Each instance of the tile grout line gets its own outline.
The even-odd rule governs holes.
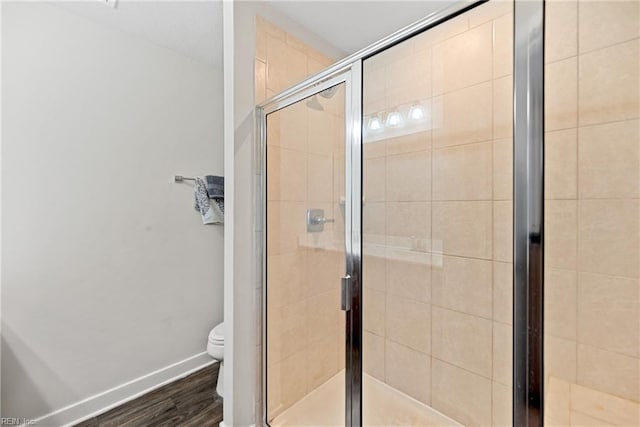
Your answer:
[[[495,95],[496,87],[494,75],[495,52],[496,38],[496,21],[492,19],[491,23],[492,27],[491,60],[491,135],[492,139],[491,174],[491,190],[490,188],[492,202],[491,207],[491,288],[491,314],[490,363],[491,388],[490,395],[491,406],[489,411],[493,426],[496,424],[494,418],[495,414],[493,412],[494,401],[493,378],[495,350],[494,339],[495,330],[493,321],[495,305],[494,296],[494,271],[495,249],[495,202],[494,198],[495,176],[495,152],[496,148],[495,137]]]
[[[575,193],[576,197],[575,204],[576,214],[575,235],[576,233],[575,246],[576,255],[575,274],[576,278],[575,287],[575,336],[576,340],[574,352],[575,361],[576,365],[575,369],[575,382],[578,383],[579,361],[578,362],[579,322],[579,307],[580,303],[579,298],[580,293],[579,290],[580,286],[579,273],[578,275],[580,260],[580,215],[579,203],[580,197],[580,127],[581,122],[580,117],[580,42],[580,2],[576,0],[576,52],[577,56],[576,63],[576,122],[577,128],[575,133],[576,151],[576,176],[575,174],[576,184]],[[571,421],[571,400],[569,397],[569,416]]]

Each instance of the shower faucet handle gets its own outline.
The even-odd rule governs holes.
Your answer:
[[[319,223],[335,223],[335,219],[331,219],[324,217],[320,218],[314,219]]]
[[[336,219],[326,218],[324,214],[324,209],[307,209],[307,232],[320,232],[324,231],[324,223],[334,223]]]

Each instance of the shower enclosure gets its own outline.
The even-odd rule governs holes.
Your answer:
[[[260,245],[263,285],[263,412],[266,425],[542,425],[640,425],[640,207],[640,40],[639,2],[519,1],[459,2],[347,58],[294,87],[267,100],[257,108],[260,155],[258,201],[264,240]]]

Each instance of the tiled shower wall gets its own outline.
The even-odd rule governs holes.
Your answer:
[[[339,88],[331,98],[317,97],[325,111],[313,110],[303,101],[271,114],[267,117],[267,340],[267,411],[269,421],[337,373],[344,365],[344,330],[339,298],[339,279],[344,269],[343,217],[339,202],[344,193],[344,88]],[[277,93],[330,65],[332,60],[265,20],[257,20],[256,96],[258,102]],[[326,224],[323,233],[306,233],[306,210],[311,208],[325,209],[325,217],[335,219],[336,223]]]
[[[640,425],[640,209],[639,205],[640,187],[640,26],[639,1],[552,1],[547,3],[546,18],[546,211],[545,215],[546,237],[545,259],[546,271],[545,325],[547,425]]]
[[[490,2],[365,62],[365,119],[378,112],[383,119],[395,106],[405,110],[418,100],[426,107],[428,126],[421,125],[412,131],[365,135],[364,192],[365,372],[465,424],[509,425],[511,398],[511,228],[512,196],[511,83],[512,17],[507,2]],[[640,217],[639,197],[640,165],[638,1],[586,2],[547,1],[546,78],[546,393],[547,425],[640,425],[640,315],[639,311]],[[278,91],[331,62],[263,20],[258,23],[257,100]],[[278,228],[286,250],[269,260],[289,272],[281,283],[308,278],[309,268],[325,257],[332,267],[331,252],[312,254],[319,242],[309,244],[298,221],[310,201],[309,159],[304,167],[292,173],[280,165],[280,173],[300,178],[278,187],[285,194],[300,194],[291,200],[269,200],[272,209],[284,206]],[[281,377],[278,406],[269,408],[273,414],[304,395],[318,382],[309,379],[309,312],[281,321],[282,349],[295,342],[294,350],[282,350],[273,360],[295,378]],[[309,154],[312,134],[326,131],[326,124],[307,134],[319,121],[307,113],[290,135],[307,135],[306,147],[289,150]],[[340,223],[339,192],[342,160],[333,152],[333,199],[312,201],[333,206],[334,215]],[[335,225],[333,239],[340,235],[341,224]],[[310,302],[306,293],[298,295],[299,301]],[[325,378],[334,365],[316,378]]]
[[[512,10],[510,2],[490,2],[364,61],[364,99],[365,117],[363,226],[364,230],[364,372],[466,425],[510,425],[511,349],[512,195]],[[383,121],[396,110],[406,118],[403,125],[376,131],[369,129],[369,119],[377,117]],[[409,107],[421,103],[426,118],[413,124],[406,117]]]

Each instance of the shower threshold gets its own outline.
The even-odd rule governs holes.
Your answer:
[[[364,373],[363,378],[363,424],[369,426],[439,426],[463,426],[457,422],[426,405],[412,398],[382,382]],[[345,379],[343,370],[280,414],[270,423],[270,427],[317,426],[343,426],[345,417],[344,408],[344,391]]]

